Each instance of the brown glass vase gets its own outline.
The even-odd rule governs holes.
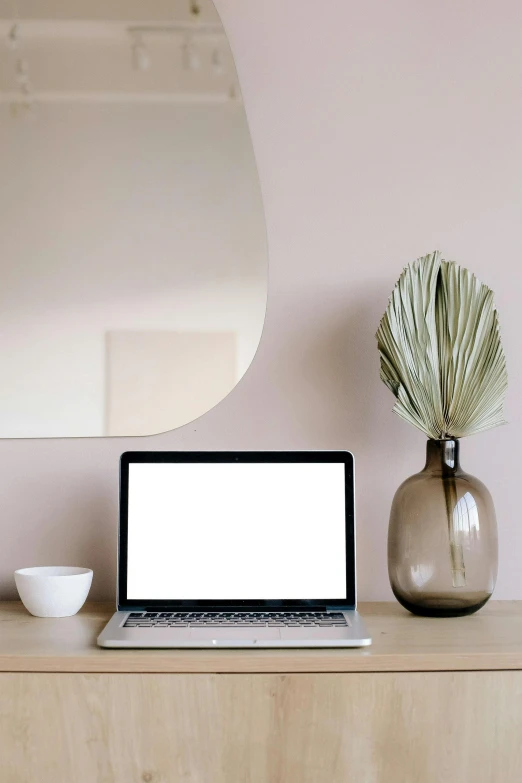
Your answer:
[[[390,582],[395,597],[407,609],[413,613],[426,616],[459,616],[473,613],[482,607],[490,598],[496,582],[498,558],[496,517],[490,493],[480,481],[462,470],[459,460],[459,440],[428,440],[426,465],[423,470],[407,479],[396,492],[391,509],[388,542],[388,565]]]

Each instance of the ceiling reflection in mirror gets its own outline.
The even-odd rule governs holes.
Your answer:
[[[15,3],[0,0],[0,144],[2,163],[0,186],[0,353],[2,365],[0,392],[0,438],[144,435],[167,431],[193,420],[221,401],[246,371],[258,347],[265,315],[267,263],[264,217],[252,145],[231,52],[220,20],[211,2],[178,2],[174,0],[19,0]]]

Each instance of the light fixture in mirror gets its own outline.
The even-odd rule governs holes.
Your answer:
[[[155,434],[185,424],[212,408],[232,389],[251,362],[260,339],[265,314],[267,263],[264,217],[254,157],[232,57],[220,20],[211,0],[76,0],[0,0],[0,145],[2,161],[0,184],[0,364],[0,437],[51,437]]]

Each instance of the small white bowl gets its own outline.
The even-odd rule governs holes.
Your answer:
[[[26,609],[36,617],[65,617],[75,615],[83,605],[89,592],[93,576],[93,571],[86,568],[49,566],[18,569],[14,573],[16,585],[21,599]]]

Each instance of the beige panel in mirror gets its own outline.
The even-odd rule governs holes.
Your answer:
[[[0,386],[0,437],[51,437],[153,434],[180,426],[209,410],[230,391],[249,366],[260,340],[266,304],[267,253],[263,210],[252,147],[231,53],[216,10],[210,1],[150,0],[0,0],[0,144],[2,167],[0,182],[0,350],[3,380]]]

